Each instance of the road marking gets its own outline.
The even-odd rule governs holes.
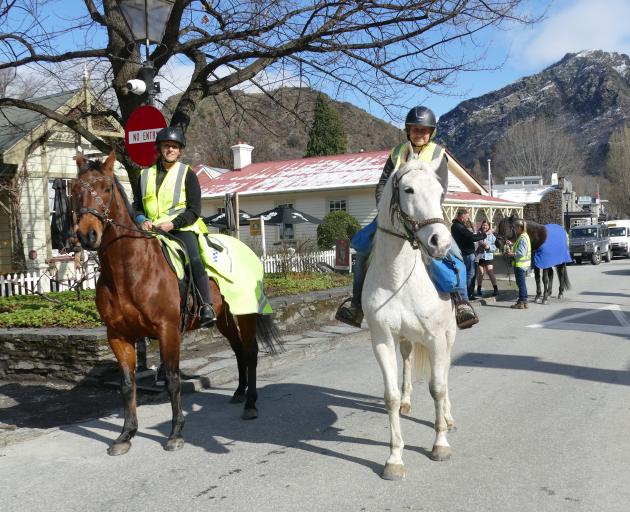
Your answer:
[[[626,336],[630,336],[630,321],[619,305],[607,305],[602,307],[592,309],[578,313],[576,313],[544,322],[527,325],[526,327],[533,328],[548,328],[564,330],[568,330]],[[609,311],[614,319],[620,325],[615,325],[599,323],[588,323],[574,322],[571,320],[597,315],[604,311]]]

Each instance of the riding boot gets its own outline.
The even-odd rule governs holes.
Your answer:
[[[481,286],[478,285],[477,287],[477,291],[476,292],[477,296],[481,297],[482,295]]]
[[[493,286],[493,291],[492,296],[494,297],[498,296],[498,286],[496,285]]]
[[[201,305],[199,313],[199,323],[200,327],[211,327],[215,325],[217,317],[212,305],[208,303],[205,303]]]
[[[457,326],[461,329],[466,329],[471,327],[479,322],[479,319],[470,303],[466,300],[462,299],[458,293],[454,293],[452,297],[454,301]]]
[[[357,304],[351,297],[342,303],[336,312],[335,319],[354,327],[360,328],[364,315],[360,304]],[[348,302],[350,302],[349,306],[344,305]]]

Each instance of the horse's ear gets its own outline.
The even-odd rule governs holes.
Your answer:
[[[103,173],[104,174],[109,175],[113,175],[114,171],[114,165],[116,161],[116,154],[114,150],[112,150],[103,164],[102,168],[101,169]]]
[[[411,142],[407,142],[403,147],[401,151],[401,160],[404,164],[405,163],[409,162],[413,157],[414,159],[414,151]]]
[[[81,169],[85,164],[87,160],[85,158],[80,148],[81,147],[77,148],[77,151],[74,158],[75,161],[79,171],[81,170]]]

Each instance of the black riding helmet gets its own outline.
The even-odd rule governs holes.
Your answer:
[[[186,143],[184,135],[180,128],[171,126],[162,129],[158,132],[155,140],[155,144],[158,145],[162,142],[170,141],[179,143],[182,148],[186,147]]]
[[[409,138],[408,126],[414,125],[428,127],[433,129],[431,136],[432,139],[436,131],[436,117],[432,110],[423,106],[416,106],[411,109],[406,116],[405,125],[407,133],[407,137]]]

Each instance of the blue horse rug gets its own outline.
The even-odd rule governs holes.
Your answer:
[[[547,239],[533,254],[533,260],[534,266],[540,269],[547,269],[565,263],[571,263],[572,260],[569,252],[567,234],[563,227],[557,224],[546,224],[545,227],[547,231]]]

